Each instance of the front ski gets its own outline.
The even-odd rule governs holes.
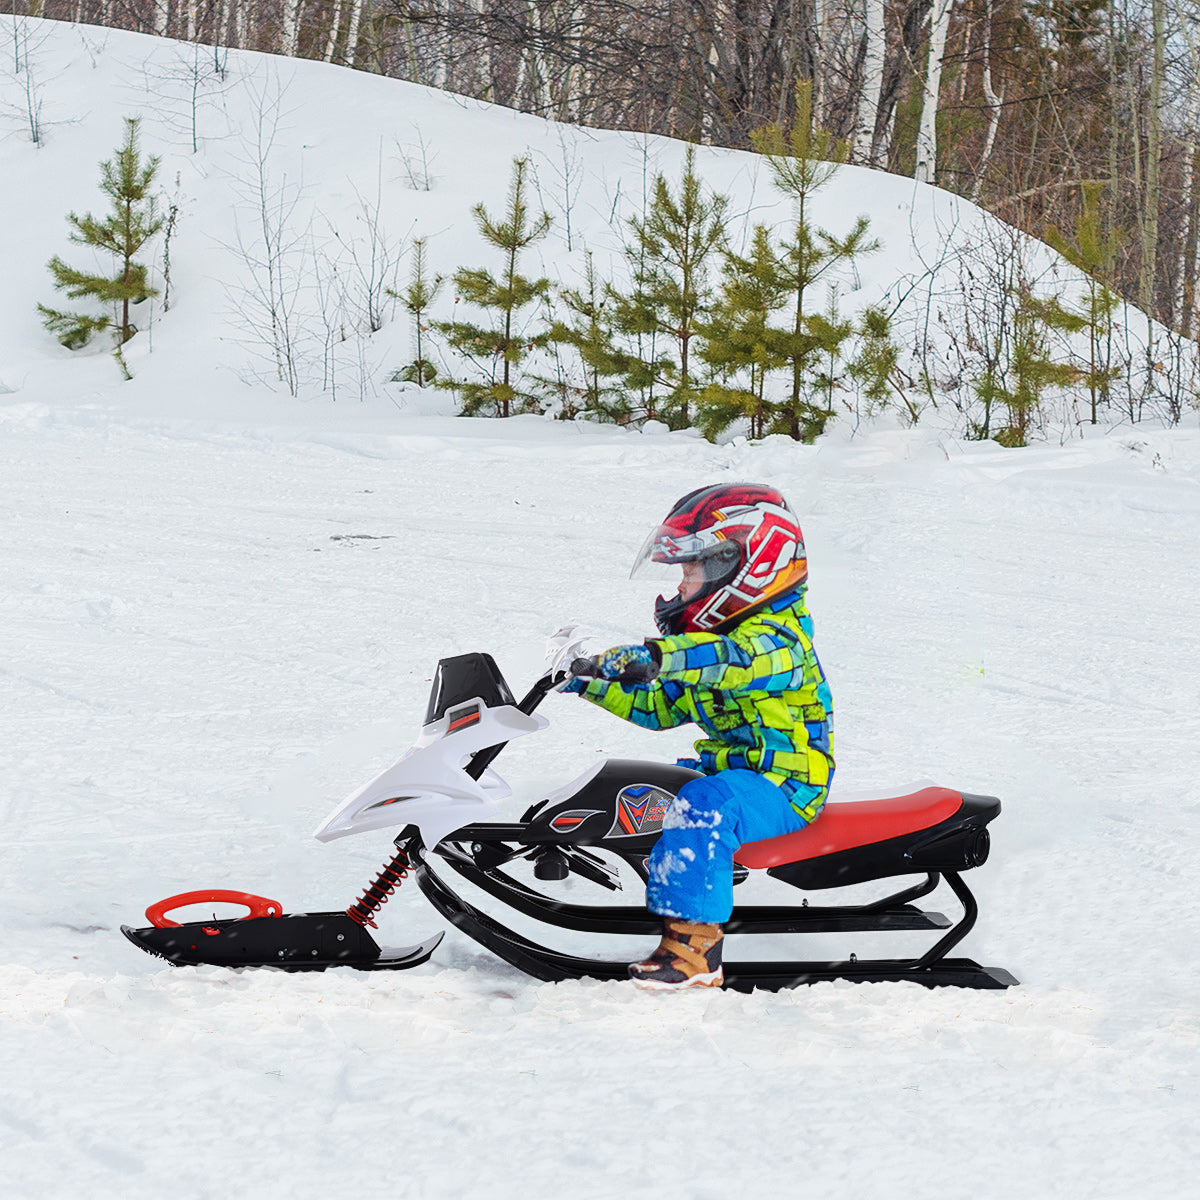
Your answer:
[[[137,947],[176,965],[214,965],[239,968],[268,967],[290,971],[309,971],[349,965],[359,970],[400,970],[426,963],[445,934],[441,933],[414,946],[381,948],[367,930],[343,911],[207,921],[158,927],[133,928],[122,924],[121,931]]]

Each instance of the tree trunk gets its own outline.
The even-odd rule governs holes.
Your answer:
[[[486,33],[478,39],[480,44],[479,67],[482,98],[490,102],[495,101],[495,84],[492,57],[492,43]],[[480,19],[480,24],[485,30],[484,20],[489,15],[488,0],[471,0],[472,6]]]
[[[1177,326],[1185,338],[1191,338],[1195,305],[1195,278],[1197,263],[1197,248],[1200,241],[1200,144],[1200,138],[1193,132],[1185,150],[1183,179],[1180,190],[1187,204],[1187,213],[1185,231],[1180,259],[1180,279],[1177,301]],[[1200,66],[1194,48],[1192,54],[1192,92],[1188,119],[1184,128],[1195,131],[1200,120]]]
[[[1200,240],[1200,140],[1194,140],[1189,156],[1188,222],[1181,267],[1181,290],[1179,324],[1180,331],[1185,338],[1193,337],[1193,323],[1196,307],[1196,278],[1198,254],[1198,244]]]
[[[329,28],[325,47],[322,58],[325,63],[331,62],[336,48],[343,10],[343,0],[336,0],[330,20]]]
[[[885,10],[886,0],[865,0],[865,23],[864,27],[865,47],[862,84],[858,98],[854,150],[854,161],[875,166],[877,141],[875,136],[882,86],[886,47]]]
[[[363,5],[363,0],[352,0],[349,25],[347,35],[345,58],[345,65],[353,67],[357,50]]]
[[[987,0],[982,56],[983,60],[982,81],[982,88],[989,112],[988,127],[984,146],[976,172],[970,199],[977,204],[994,146],[995,138],[1002,109],[1002,98],[993,90],[991,70],[991,27],[993,7],[993,0]]]
[[[279,52],[286,57],[295,57],[297,49],[299,28],[301,16],[302,0],[284,0],[281,18]]]
[[[916,164],[914,176],[917,181],[932,184],[936,181],[937,144],[936,139],[936,119],[945,46],[953,0],[935,0],[930,13],[930,29],[927,66],[920,125],[916,145]]]
[[[1140,296],[1143,309],[1151,317],[1155,312],[1155,275],[1158,235],[1158,215],[1161,198],[1160,180],[1163,78],[1165,70],[1165,29],[1166,23],[1165,0],[1152,0],[1154,46],[1149,96],[1146,150],[1144,218],[1142,226],[1142,270],[1140,284]]]
[[[826,87],[826,78],[829,73],[828,65],[823,52],[826,40],[829,0],[811,0],[813,17],[812,22],[811,42],[813,54],[813,69],[812,108],[815,124],[822,127],[825,123],[825,109],[827,100]]]

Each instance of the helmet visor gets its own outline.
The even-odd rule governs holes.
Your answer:
[[[677,534],[664,525],[655,529],[646,540],[636,557],[630,574],[630,578],[659,578],[671,577],[676,574],[671,568],[687,562],[699,561],[712,541],[701,536],[690,534]]]
[[[665,524],[656,529],[647,539],[636,557],[630,574],[630,578],[671,579],[678,582],[678,569],[685,564],[694,563],[699,565],[706,586],[727,580],[736,568],[741,558],[741,548],[738,543],[709,531],[692,534],[683,534]]]

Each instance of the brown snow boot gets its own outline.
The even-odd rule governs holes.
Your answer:
[[[724,980],[721,959],[723,932],[721,925],[690,922],[675,918],[664,918],[664,928],[661,943],[647,959],[629,966],[629,975],[638,986],[646,989],[675,990],[698,986],[721,986]]]

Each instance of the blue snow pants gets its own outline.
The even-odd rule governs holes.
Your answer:
[[[756,772],[743,769],[730,769],[689,781],[681,789],[665,815],[662,834],[654,846],[648,862],[647,907],[652,913],[707,924],[724,924],[733,909],[732,882],[734,854],[741,844],[794,832],[807,824],[780,787]]]

